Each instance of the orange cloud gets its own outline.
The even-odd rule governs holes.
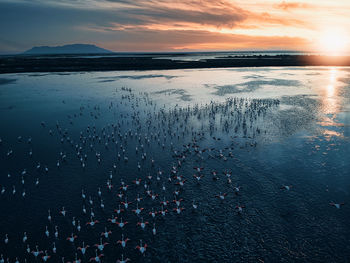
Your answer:
[[[277,9],[278,8],[285,10],[293,9],[306,8],[311,8],[312,6],[312,5],[304,3],[294,2],[287,2],[283,1],[283,2],[277,5]]]

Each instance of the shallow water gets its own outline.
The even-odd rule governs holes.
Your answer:
[[[76,249],[84,242],[91,246],[99,242],[101,233],[107,227],[112,233],[104,250],[103,262],[115,262],[123,254],[134,262],[343,262],[350,260],[349,194],[350,184],[350,113],[350,68],[297,67],[293,68],[253,68],[79,73],[5,74],[0,77],[0,188],[5,187],[5,192],[0,197],[0,254],[14,262],[16,256],[21,261],[36,262],[35,257],[25,251],[27,245],[22,242],[23,232],[27,232],[29,247],[35,251],[35,245],[52,256],[50,262],[72,261],[76,255],[85,263],[95,255],[95,248],[89,248],[85,257]],[[131,203],[121,218],[129,222],[123,230],[107,221],[124,198],[117,197],[122,180],[130,186],[125,194]],[[180,189],[181,207],[186,208],[178,215],[173,209],[176,205],[170,202],[167,216],[157,214],[155,220],[148,214],[153,208],[159,212],[162,199],[173,201],[175,189]],[[143,198],[139,206],[145,208],[141,214],[150,224],[143,231],[136,224],[141,219],[130,210],[135,208],[137,193]],[[183,187],[175,184],[178,180],[172,174],[172,166],[177,166],[177,171],[186,181]],[[144,257],[135,248],[141,239],[149,245]],[[150,190],[159,195],[154,202],[145,192],[144,182],[148,182]],[[122,234],[131,239],[124,250],[117,243]],[[90,219],[90,207],[99,223],[93,227],[85,225]],[[203,167],[200,183],[192,176],[197,173],[192,167]],[[73,216],[80,221],[82,228],[80,232],[71,223]],[[92,205],[81,197],[81,189],[94,200]],[[73,243],[65,240],[72,232],[79,237]],[[106,186],[111,170],[113,188],[110,192]],[[222,202],[214,197],[221,192],[228,194]],[[136,178],[142,178],[141,187],[131,183]],[[237,212],[236,205],[245,205],[242,215]],[[339,209],[330,205],[330,202],[346,204]],[[68,213],[64,218],[59,212],[64,205]],[[233,186],[241,186],[239,195],[234,194]],[[224,171],[232,172],[230,185]],[[55,225],[59,230],[59,239],[54,238]],[[47,221],[48,209],[51,209],[52,222]],[[152,234],[153,223],[157,224],[157,235]],[[218,171],[218,180],[213,180],[213,170]],[[198,209],[192,209],[192,199],[198,204]],[[56,254],[52,253],[53,241],[58,249]],[[282,185],[291,186],[289,191],[280,189]],[[46,225],[51,233],[48,238],[45,234]],[[8,244],[4,244],[5,234],[10,238]],[[88,215],[81,213],[84,204]],[[100,207],[101,197],[106,208]],[[157,180],[159,170],[164,171]],[[99,186],[103,197],[98,196]],[[22,197],[23,188],[27,196]]]

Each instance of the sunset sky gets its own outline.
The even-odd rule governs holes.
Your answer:
[[[294,50],[338,52],[349,51],[350,13],[350,0],[302,0],[298,1],[256,0],[233,1],[227,0],[216,1],[208,0],[159,0],[155,1],[151,0],[0,0],[0,53],[20,52],[37,45],[59,45],[75,43],[90,43],[115,51],[174,51],[193,50],[197,51],[214,50]]]

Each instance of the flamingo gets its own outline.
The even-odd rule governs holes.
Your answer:
[[[37,244],[36,246],[36,250],[34,251],[33,249],[32,253],[35,257],[36,259],[41,253],[42,255],[43,251],[39,251]]]
[[[193,176],[197,181],[199,184],[199,181],[205,176],[203,175],[193,175]]]
[[[27,239],[27,236],[25,231],[24,233],[23,240],[22,238],[23,243],[26,243]]]
[[[47,225],[46,228],[45,234],[48,238],[49,237],[49,233]]]
[[[169,204],[169,201],[165,200],[165,197],[164,197],[162,202],[161,203],[160,201],[161,205],[166,206]]]
[[[43,256],[42,257],[42,258],[44,262],[48,261],[49,258],[50,260],[51,256],[48,255],[47,251],[45,251],[45,255]]]
[[[53,242],[53,246],[52,250],[55,255],[57,251],[55,244],[55,242]]]
[[[108,236],[113,232],[111,231],[107,231],[107,229],[105,226],[105,232],[103,232],[102,231],[101,236],[104,236],[106,238],[110,237]]]
[[[146,221],[146,222],[143,221],[143,217],[141,217],[141,222],[139,222],[138,221],[137,226],[139,226],[144,230],[147,224],[148,224],[150,223]]]
[[[61,213],[64,217],[66,215],[66,211],[64,206],[60,212],[60,215]]]
[[[78,220],[77,230],[80,232],[81,230],[80,220]]]
[[[198,205],[194,203],[196,202],[193,200],[192,205],[193,208],[196,209],[198,208]]]
[[[75,261],[74,259],[73,263],[80,263],[81,261],[79,258],[78,260],[77,253],[75,253]]]
[[[55,233],[54,233],[56,240],[58,237],[58,228],[59,227],[55,226]]]
[[[125,201],[123,202],[121,202],[124,206],[125,209],[127,209],[129,205],[130,204],[133,202],[128,202],[126,197],[125,196]]]
[[[128,238],[124,239],[124,234],[122,234],[121,240],[119,240],[118,239],[117,244],[119,244],[123,247],[121,248],[125,248],[128,241],[130,241],[130,239]]]
[[[183,181],[176,182],[176,185],[181,185],[179,186],[183,187],[185,182],[187,181],[185,180],[181,180]]]
[[[90,225],[92,227],[96,224],[100,222],[97,220],[93,220],[92,215],[90,218],[91,221],[87,222],[86,225]]]
[[[289,191],[292,187],[292,185],[282,185],[280,188],[280,189]]]
[[[146,252],[147,244],[144,244],[144,246],[141,239],[140,241],[140,245],[136,246],[136,250],[137,248],[141,254],[144,254]]]
[[[168,211],[166,208],[164,211],[163,204],[160,212],[163,217],[165,216]]]
[[[113,187],[113,186],[110,180],[108,180],[107,183],[107,187],[109,191],[111,191]]]
[[[117,263],[127,263],[128,261],[132,261],[128,258],[127,257],[124,261],[124,257],[122,253],[122,258],[119,260],[118,258]]]
[[[142,211],[144,208],[141,207],[140,209],[138,206],[138,202],[137,205],[136,209],[132,210],[136,215],[139,215]]]
[[[195,170],[199,173],[205,168],[202,167],[194,167]]]
[[[221,191],[219,194],[214,197],[216,197],[222,200],[224,200],[227,195],[227,193],[223,193],[222,195]]]
[[[336,207],[334,208],[340,209],[341,207],[341,206],[345,205],[344,201],[343,203],[338,203],[330,202],[330,205]]]
[[[235,194],[238,195],[240,191],[241,186],[235,186],[234,189]]]
[[[185,208],[177,206],[177,207],[173,209],[173,210],[177,212],[177,214],[180,214],[184,209],[185,211]]]
[[[119,189],[123,190],[125,193],[128,189],[129,185],[127,185],[123,184]]]
[[[71,236],[67,237],[67,240],[71,242],[72,244],[74,241],[77,237],[77,235],[74,235],[72,232]]]
[[[116,212],[118,215],[122,213],[120,212],[123,212],[125,210],[120,208],[122,207],[119,205],[118,209],[115,209],[114,212]]]
[[[156,232],[155,223],[153,223],[153,227],[152,231],[153,235],[156,235]]]
[[[236,208],[239,214],[241,214],[243,212],[243,208],[245,208],[245,206],[243,205],[237,205]]]
[[[100,243],[98,244],[93,245],[96,247],[102,252],[105,247],[105,246],[109,244],[108,242],[102,243],[102,238],[100,238]]]
[[[154,209],[153,207],[151,212],[149,212],[149,216],[150,214],[154,219],[155,217],[157,213],[157,212],[154,211]]]
[[[139,186],[141,183],[141,179],[137,179],[137,178],[132,182],[136,185]]]
[[[217,175],[217,171],[212,171],[213,179],[214,180],[218,180],[219,179]]]
[[[182,200],[183,202],[183,199],[181,199],[177,200],[175,196],[175,199],[172,201],[177,205],[175,206],[180,206]]]
[[[116,225],[117,223],[119,227],[122,228],[129,222],[125,221],[124,223],[121,217],[120,222],[116,222]]]
[[[84,256],[88,247],[89,249],[89,245],[86,245],[86,247],[84,242],[83,240],[82,246],[77,248]]]
[[[101,262],[101,258],[105,255],[103,254],[98,255],[97,250],[95,250],[96,256],[89,259],[91,260],[88,261],[92,262],[93,261],[97,262]]]
[[[153,194],[150,195],[152,200],[155,200],[158,196],[158,194],[151,193]]]
[[[136,200],[138,202],[140,202],[143,198],[139,196],[141,195],[138,194]]]
[[[117,224],[117,220],[116,222],[117,218],[118,217],[114,217],[112,214],[112,217],[107,220],[113,224]]]

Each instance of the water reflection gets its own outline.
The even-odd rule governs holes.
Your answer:
[[[329,81],[327,87],[323,93],[322,100],[322,104],[323,112],[327,115],[323,119],[319,124],[322,126],[335,127],[340,127],[344,125],[336,122],[337,115],[340,111],[340,99],[338,95],[339,90],[337,78],[339,73],[337,67],[333,67],[329,69]],[[331,130],[324,130],[323,135],[327,138],[325,139],[329,139],[334,136],[337,137],[343,137],[343,133]]]
[[[337,68],[334,67],[330,69],[329,74],[329,80],[323,100],[325,114],[335,114],[337,113],[339,109],[338,110],[337,92],[337,88],[336,83],[337,85],[337,72],[338,74]]]

